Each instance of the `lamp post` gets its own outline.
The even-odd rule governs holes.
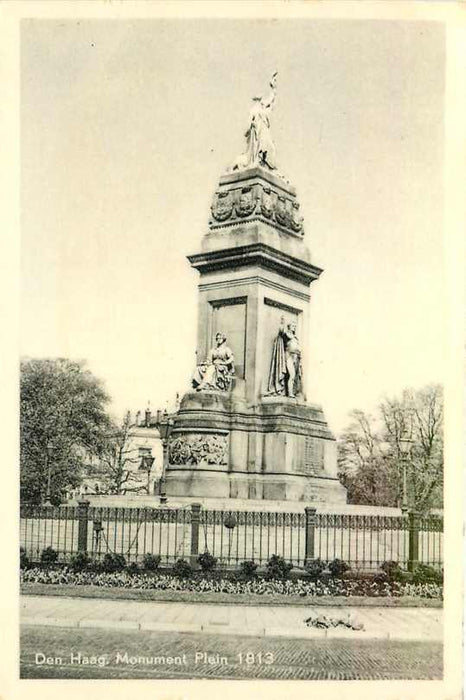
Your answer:
[[[167,412],[164,410],[164,418],[166,418],[165,424],[165,428],[163,431],[162,443],[163,451],[163,456],[162,475],[160,481],[160,503],[164,505],[167,501],[166,488],[166,473],[168,465],[169,455],[169,439],[173,423],[173,419],[169,417]]]
[[[151,471],[155,458],[149,455],[146,455],[141,457],[141,469],[146,470],[147,472],[147,490],[148,496],[150,493],[150,475]]]
[[[44,505],[47,506],[51,506],[51,460],[55,451],[55,447],[49,442],[46,446],[45,457],[45,462],[47,478],[46,487],[46,499]]]
[[[407,476],[408,460],[412,444],[411,438],[407,437],[401,437],[399,442],[402,464],[402,499],[401,510],[403,515],[406,515],[409,509]]]

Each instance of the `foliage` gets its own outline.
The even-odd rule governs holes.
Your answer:
[[[211,571],[216,568],[217,562],[217,558],[210,554],[210,553],[207,549],[196,558],[202,570],[206,572]]]
[[[225,575],[219,578],[198,573],[194,575],[188,563],[183,561],[183,570],[189,570],[188,577],[167,573],[154,575],[149,573],[140,572],[132,574],[127,571],[108,573],[87,570],[80,572],[74,572],[66,567],[58,568],[29,568],[21,572],[21,582],[63,585],[92,585],[119,588],[169,591],[184,591],[194,593],[222,593],[249,596],[253,595],[266,596],[300,597],[323,596],[359,596],[383,598],[409,596],[420,598],[442,599],[443,587],[436,583],[378,583],[374,577],[355,579],[336,578],[315,581],[304,578],[293,580],[258,578],[244,580]]]
[[[146,553],[143,558],[142,568],[146,571],[156,571],[160,565],[161,559],[161,555],[154,555],[150,553]]]
[[[91,563],[91,559],[86,552],[78,552],[72,557],[70,562],[70,566],[73,571],[82,571],[90,567]]]
[[[135,563],[134,561],[130,563],[128,563],[126,568],[129,574],[137,574],[140,570],[140,568],[136,561]]]
[[[126,566],[126,561],[124,555],[117,553],[113,553],[107,552],[104,557],[101,564],[101,569],[105,572],[111,572],[122,571]]]
[[[413,571],[413,575],[412,579],[414,584],[425,584],[434,583],[439,585],[443,584],[443,571],[440,572],[432,567],[425,564],[418,564]]]
[[[287,579],[291,570],[294,566],[292,564],[285,561],[284,558],[279,555],[275,554],[271,556],[266,565],[266,577],[273,579]]]
[[[332,577],[337,578],[341,578],[345,572],[347,572],[350,568],[347,563],[337,558],[329,563],[328,568]]]
[[[193,570],[189,562],[183,559],[178,559],[173,567],[173,574],[178,578],[188,578],[192,576]]]
[[[423,513],[434,507],[442,507],[443,471],[443,399],[442,388],[438,385],[429,385],[419,390],[405,390],[400,397],[382,399],[376,417],[357,410],[350,413],[351,423],[341,436],[339,442],[339,478],[348,491],[348,503],[390,506],[400,506],[403,498],[403,462],[402,441],[407,437],[413,442],[406,460],[407,503]]]
[[[314,579],[319,578],[322,573],[325,569],[325,563],[319,558],[307,561],[305,565],[305,569],[309,576]]]
[[[389,581],[402,581],[404,578],[404,573],[397,561],[393,561],[391,560],[383,562],[380,568],[386,575]]]
[[[359,631],[364,629],[364,625],[356,615],[352,612],[347,612],[346,614],[330,616],[322,614],[318,615],[314,613],[304,621],[308,627],[322,628],[326,629],[338,627],[342,627]]]
[[[58,558],[58,552],[54,549],[48,545],[41,553],[40,561],[42,565],[48,566],[53,565],[57,562]]]
[[[239,577],[246,579],[251,579],[255,578],[258,565],[257,563],[251,560],[246,560],[241,562],[240,566]]]
[[[106,413],[106,406],[109,399],[100,381],[87,370],[84,363],[61,358],[57,359],[26,359],[21,362],[20,395],[20,482],[22,502],[37,503],[44,502],[47,486],[47,475],[50,469],[51,501],[55,506],[62,501],[66,491],[79,485],[85,464],[101,450],[111,422]],[[53,454],[48,455],[47,447],[53,447]]]
[[[30,563],[25,548],[21,547],[20,548],[20,568],[23,569],[29,568],[28,567]]]

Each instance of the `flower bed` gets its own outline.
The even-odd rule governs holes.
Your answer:
[[[117,572],[74,571],[67,567],[34,567],[21,570],[20,577],[21,583],[26,583],[101,587],[167,591],[185,591],[197,593],[222,593],[239,595],[286,596],[312,597],[329,596],[399,597],[406,596],[430,599],[443,599],[443,586],[436,583],[410,583],[393,581],[389,582],[364,578],[359,579],[331,578],[323,580],[295,579],[291,580],[269,579],[258,577],[247,580],[225,576],[210,576],[202,573],[185,578],[178,577],[173,574],[160,572],[148,573],[122,571]]]

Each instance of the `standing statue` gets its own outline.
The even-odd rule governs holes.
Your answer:
[[[234,364],[234,356],[232,350],[226,345],[226,336],[220,332],[216,334],[216,346],[210,350],[206,361],[197,366],[192,382],[193,387],[198,391],[209,390],[229,391],[235,371]]]
[[[253,97],[253,104],[250,114],[250,124],[245,134],[247,145],[246,151],[238,157],[231,170],[239,170],[258,165],[272,170],[276,170],[275,157],[275,147],[270,132],[270,127],[269,116],[276,98],[276,91],[277,71],[272,76],[270,83],[271,90],[267,96],[257,96]]]
[[[301,351],[298,339],[296,335],[296,323],[293,321],[289,322],[286,327],[284,317],[282,317],[278,334],[274,342],[271,363],[268,386],[268,393],[275,395],[284,395],[292,398],[302,391],[302,374]]]

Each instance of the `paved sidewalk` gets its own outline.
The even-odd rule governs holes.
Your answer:
[[[317,638],[380,639],[433,641],[441,641],[443,636],[443,610],[436,608],[357,608],[297,606],[253,606],[97,599],[87,598],[44,596],[20,596],[20,616],[22,625],[92,628],[146,630],[216,634],[242,635],[307,639]],[[364,630],[358,631],[343,628],[319,629],[306,627],[304,620],[313,614],[342,617],[352,612],[364,626]]]

